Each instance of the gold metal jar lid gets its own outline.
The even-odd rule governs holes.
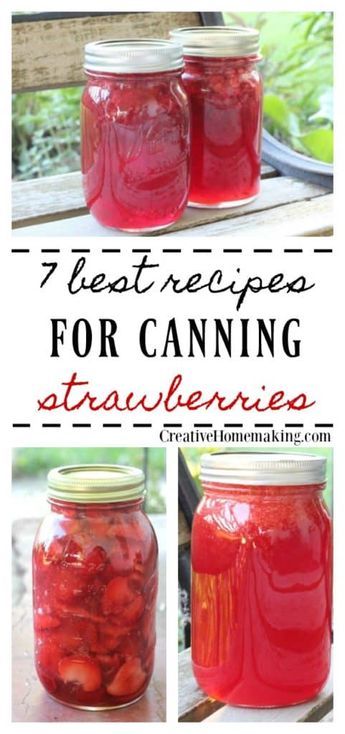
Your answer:
[[[74,465],[58,467],[51,470],[48,475],[48,498],[69,502],[84,503],[102,503],[127,501],[141,498],[144,493],[144,475],[141,469],[127,466],[106,464],[92,464],[88,465]]]

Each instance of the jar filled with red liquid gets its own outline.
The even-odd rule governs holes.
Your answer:
[[[191,104],[191,184],[188,205],[199,207],[232,207],[250,202],[258,195],[260,184],[260,168],[263,86],[257,63],[259,59],[259,32],[251,28],[213,27],[176,29],[170,33],[173,38],[183,44],[185,65],[182,79]]]
[[[150,40],[110,40],[87,44],[85,48],[85,69],[87,80],[81,103],[81,156],[84,192],[88,208],[95,218],[103,225],[134,233],[148,232],[169,226],[181,216],[186,205],[189,185],[189,109],[187,97],[181,82],[183,60],[181,47],[172,41]]]
[[[331,640],[331,521],[321,493],[325,485],[325,459],[314,455],[263,453],[213,453],[202,458],[201,478],[204,494],[195,514],[192,532],[192,656],[194,674],[199,685],[210,697],[232,705],[252,707],[280,707],[299,703],[311,699],[321,691],[329,675]]]
[[[43,521],[37,533],[33,550],[33,594],[36,670],[42,685],[53,698],[75,708],[98,710],[118,708],[134,702],[143,695],[150,681],[153,669],[155,642],[155,607],[157,591],[157,543],[154,531],[143,509],[144,473],[135,468],[112,465],[64,466],[53,470],[48,475],[48,498],[51,512]]]

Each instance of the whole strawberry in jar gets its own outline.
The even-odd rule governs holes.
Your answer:
[[[145,692],[153,671],[155,640],[155,611],[158,582],[157,563],[157,542],[153,528],[143,509],[144,475],[140,469],[114,465],[78,465],[53,469],[48,476],[48,499],[51,510],[38,529],[33,550],[33,596],[36,670],[41,683],[51,696],[62,703],[81,709],[102,710],[125,706],[139,699]]]

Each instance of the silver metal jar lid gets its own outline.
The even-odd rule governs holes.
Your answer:
[[[324,457],[308,454],[245,452],[214,452],[201,456],[201,471],[200,478],[202,482],[207,483],[247,485],[285,486],[323,484],[326,477],[326,461]]]
[[[214,26],[209,26],[199,27],[194,27],[177,28],[170,32],[170,36],[176,41],[182,44],[184,54],[189,56],[208,57],[241,57],[258,56],[259,52],[259,31],[255,29],[246,27]]]
[[[58,467],[51,470],[48,475],[48,498],[77,503],[96,503],[119,502],[137,499],[144,495],[144,474],[140,469],[126,466],[102,464],[95,465],[75,465]]]
[[[182,45],[172,40],[144,39],[122,39],[120,40],[105,40],[89,43],[85,46],[85,55],[84,70],[96,73],[106,72],[119,74],[123,73],[140,74],[176,70],[183,67],[183,52]]]

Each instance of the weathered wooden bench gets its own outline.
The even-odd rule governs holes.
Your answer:
[[[210,698],[199,688],[193,675],[191,661],[189,620],[186,621],[184,632],[186,649],[179,653],[179,722],[247,722],[299,722],[332,721],[333,705],[332,675],[318,697],[308,702],[295,706],[273,709],[265,709],[243,708],[228,706]],[[198,499],[198,493],[181,450],[179,456],[179,582],[188,605],[190,578],[190,546],[192,518]]]
[[[115,37],[167,37],[170,27],[218,23],[221,13],[152,13],[49,13],[13,16],[13,92],[20,92],[82,85],[84,81],[82,68],[84,44],[91,40]],[[208,210],[187,208],[182,218],[166,232],[154,236],[167,238],[204,235],[319,236],[332,234],[332,195],[326,186],[297,179],[292,175],[280,175],[273,166],[262,163],[262,190],[257,200],[246,206],[234,209]],[[85,206],[79,172],[13,183],[13,228],[16,236],[127,236],[117,231],[102,228],[89,214]]]

